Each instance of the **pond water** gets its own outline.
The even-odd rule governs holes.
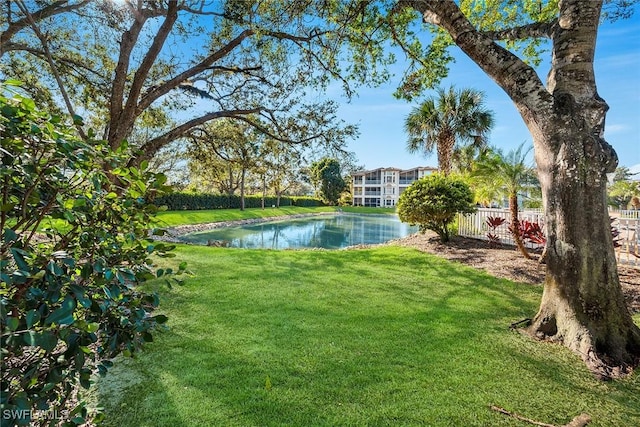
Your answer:
[[[389,215],[364,215],[341,213],[334,215],[326,215],[253,224],[241,226],[226,227],[186,234],[180,238],[187,242],[198,244],[245,248],[286,249],[319,248],[337,249],[360,244],[375,244],[382,243],[417,232],[417,228],[400,222],[397,216]]]

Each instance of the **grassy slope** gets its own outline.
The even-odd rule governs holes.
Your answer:
[[[346,212],[386,214],[395,214],[395,209],[356,207],[303,207],[287,206],[279,208],[268,208],[264,209],[256,208],[247,209],[243,212],[238,209],[212,210],[186,211],[175,211],[159,212],[158,217],[161,226],[165,226],[169,227],[186,224],[193,224],[236,220],[243,219],[261,218],[300,214],[308,214],[324,212],[333,212],[339,209]]]
[[[594,426],[640,426],[640,375],[610,384],[595,381],[575,356],[559,346],[534,342],[507,328],[510,323],[535,313],[540,296],[540,288],[515,284],[409,249],[394,247],[352,251],[288,251],[242,250],[180,246],[178,258],[187,261],[196,275],[183,286],[163,291],[162,309],[170,316],[169,331],[156,334],[156,340],[136,359],[119,365],[100,387],[110,426],[224,426],[389,425],[473,426],[524,425],[488,409],[491,403],[536,420],[562,425],[581,412],[592,414]]]

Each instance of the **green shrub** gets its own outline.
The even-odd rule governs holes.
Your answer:
[[[235,195],[232,196],[219,194],[194,193],[176,192],[155,199],[155,203],[159,206],[166,206],[168,210],[197,210],[220,209],[239,209],[241,205],[240,197]],[[312,207],[325,205],[320,200],[309,197],[280,197],[280,206],[289,206]],[[262,207],[262,197],[258,195],[253,195],[249,196],[245,196],[245,208],[258,208]],[[265,206],[269,207],[277,205],[277,196],[269,196],[265,198]]]
[[[475,211],[472,192],[468,185],[460,178],[438,174],[432,174],[413,183],[400,195],[397,210],[400,219],[404,222],[419,226],[421,232],[432,230],[438,234],[442,242],[448,242],[450,234],[450,226],[456,217],[456,213],[471,213]]]
[[[18,95],[14,88],[0,86],[0,137],[2,154],[0,227],[2,231],[0,254],[0,307],[2,362],[0,410],[3,425],[27,425],[41,410],[45,414],[56,414],[68,422],[81,424],[87,411],[81,404],[69,413],[65,404],[79,384],[88,389],[93,371],[105,375],[111,364],[110,359],[119,354],[131,355],[146,341],[152,341],[151,331],[166,320],[165,316],[151,314],[159,302],[157,295],[139,291],[135,285],[165,272],[152,272],[151,255],[169,256],[172,247],[148,240],[148,224],[157,210],[156,206],[147,202],[166,190],[164,176],[146,171],[144,165],[140,168],[124,167],[130,156],[125,147],[113,153],[105,142],[94,140],[91,131],[87,142],[76,138],[72,129],[59,118],[37,110],[33,101]],[[51,422],[44,415],[37,423],[44,424]]]

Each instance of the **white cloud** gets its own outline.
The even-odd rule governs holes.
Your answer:
[[[605,134],[609,135],[623,133],[632,130],[632,127],[628,125],[623,124],[619,124],[613,123],[615,124],[606,124],[605,129]]]

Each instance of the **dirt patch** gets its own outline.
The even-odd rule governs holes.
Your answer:
[[[494,276],[518,282],[539,285],[543,283],[545,274],[545,266],[534,260],[527,260],[512,246],[503,245],[497,248],[490,248],[488,243],[484,241],[456,236],[447,244],[441,243],[435,233],[428,233],[424,234],[414,234],[402,239],[395,240],[391,244],[414,248],[426,252],[482,270]],[[624,295],[628,305],[632,313],[640,312],[640,268],[620,265],[618,271]]]

